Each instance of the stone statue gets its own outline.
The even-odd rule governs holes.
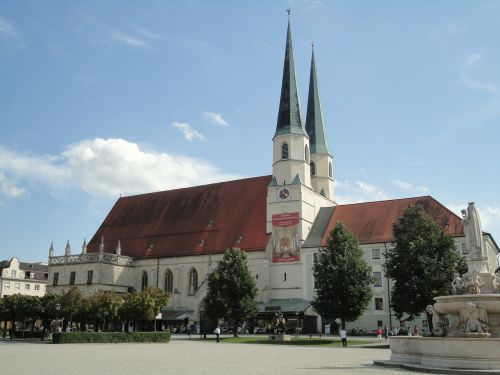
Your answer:
[[[458,273],[456,273],[454,279],[451,284],[452,294],[456,295],[463,294],[465,290],[465,284],[464,282]]]
[[[469,251],[469,255],[472,260],[480,260],[484,259],[483,244],[482,235],[482,231],[480,219],[477,211],[474,205],[474,202],[470,202],[468,205],[467,210],[462,210],[462,214],[464,226],[464,232],[466,237],[466,241],[467,247]]]
[[[493,281],[494,290],[496,293],[500,293],[500,274],[496,273],[494,278]]]
[[[484,284],[481,279],[478,273],[477,272],[473,272],[473,273],[468,279],[468,281],[466,287],[468,293],[473,294],[481,294],[481,287],[485,285]]]
[[[274,330],[275,334],[279,334],[281,335],[285,334],[286,320],[281,312],[280,313],[276,315],[275,323],[274,326]]]
[[[426,309],[427,313],[428,313],[433,316],[432,317],[432,325],[433,329],[432,332],[434,336],[438,337],[442,337],[446,335],[446,321],[443,315],[437,312],[434,307],[433,305],[428,305]]]
[[[460,305],[459,308],[460,320],[460,324],[462,328],[463,333],[488,333],[489,328],[488,325],[488,318],[485,306],[483,305],[477,305],[473,303],[469,302]]]

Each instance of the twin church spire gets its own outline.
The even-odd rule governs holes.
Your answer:
[[[310,76],[306,121],[305,128],[303,125],[296,75],[291,33],[290,15],[288,21],[286,44],[281,93],[275,137],[281,134],[301,134],[309,137],[310,149],[311,154],[317,153],[331,155],[328,146],[327,138],[323,120],[315,62],[314,51],[314,46],[312,52]]]
[[[314,51],[314,45],[312,52],[308,98],[305,127],[302,119],[299,93],[296,75],[291,33],[290,16],[288,22],[281,94],[276,129],[273,139],[273,186],[280,185],[301,183],[327,199],[333,202],[333,159],[328,144],[320,98]]]

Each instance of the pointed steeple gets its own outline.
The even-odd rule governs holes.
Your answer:
[[[116,255],[121,255],[121,244],[120,240],[118,240],[116,249],[115,250]]]
[[[104,236],[101,236],[101,241],[99,247],[99,253],[104,253]]]
[[[85,237],[84,240],[82,247],[82,251],[81,254],[86,254],[87,252],[87,245]]]
[[[54,244],[52,241],[49,249],[49,257],[54,257],[55,250],[54,248]]]
[[[331,156],[331,153],[328,147],[328,142],[323,120],[322,108],[321,104],[316,70],[314,50],[314,43],[313,45],[312,52],[309,89],[306,122],[306,128],[310,141],[310,154],[326,154]]]
[[[307,135],[304,130],[301,115],[300,102],[298,92],[298,87],[295,70],[290,21],[290,10],[288,10],[288,25],[283,73],[280,102],[275,136],[282,134],[287,134],[294,133]]]
[[[69,240],[68,239],[67,244],[65,250],[65,255],[67,256],[71,255],[71,248]]]

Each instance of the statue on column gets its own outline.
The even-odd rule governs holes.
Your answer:
[[[471,260],[484,260],[483,244],[482,231],[479,215],[474,205],[474,202],[470,202],[468,205],[467,210],[462,210],[463,221],[464,225],[464,232],[466,237],[466,241],[467,247],[469,251],[469,255]]]

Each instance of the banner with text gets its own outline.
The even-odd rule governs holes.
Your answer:
[[[300,260],[300,255],[299,251],[300,247],[299,236],[299,212],[294,213],[278,214],[272,216],[272,263],[283,262],[291,262]]]

